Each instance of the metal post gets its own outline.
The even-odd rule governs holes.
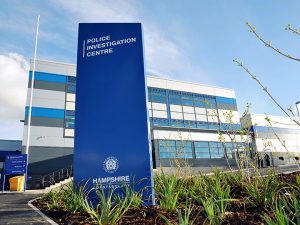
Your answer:
[[[300,117],[298,105],[300,104],[300,101],[298,101],[294,104],[296,104],[296,106],[298,117]]]
[[[35,47],[34,51],[33,66],[31,81],[30,101],[29,104],[28,121],[27,128],[28,126],[27,133],[27,138],[26,145],[25,154],[27,154],[27,158],[28,157],[30,141],[30,137],[31,119],[32,108],[33,94],[34,84],[36,60],[37,47],[38,41],[38,36],[39,22],[40,16],[38,16],[37,21],[36,33],[35,38]]]

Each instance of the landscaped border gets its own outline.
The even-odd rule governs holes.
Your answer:
[[[35,211],[46,221],[52,225],[59,225],[51,219],[42,212],[36,207],[32,204],[32,202],[40,198],[40,197],[33,199],[28,202],[28,206],[29,206]]]

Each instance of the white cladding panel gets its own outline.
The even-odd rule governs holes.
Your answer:
[[[290,140],[284,139],[285,147],[280,140],[276,139],[264,139],[256,138],[256,142],[257,150],[260,152],[275,152],[294,153],[300,153],[300,149],[299,140],[295,139]]]
[[[37,72],[41,72],[57,74],[72,76],[76,76],[76,65],[74,64],[69,64],[58,62],[46,61],[40,60],[36,60],[36,68],[35,68]],[[31,60],[30,70],[32,70],[33,66],[33,61]]]
[[[195,114],[184,113],[184,120],[193,120],[194,122],[195,118]]]
[[[67,93],[66,96],[67,99],[65,100],[68,101],[75,102],[76,96],[75,94]]]
[[[66,102],[66,110],[75,110],[75,102]]]
[[[195,107],[195,110],[196,114],[206,114],[206,108]]]
[[[154,116],[152,117],[163,118],[168,118],[167,112],[165,111],[159,111],[153,110],[152,115]]]
[[[227,110],[219,109],[218,112],[220,120],[223,123],[230,123],[232,122],[234,124],[238,124],[240,123],[239,114],[237,111]]]
[[[207,115],[202,115],[196,114],[196,120],[198,121],[202,121],[207,122]]]
[[[266,119],[266,117],[268,117],[273,127],[285,128],[294,129],[300,129],[299,125],[292,121],[292,119],[288,117],[267,115],[259,114],[251,114],[251,116],[252,124],[256,124],[256,126],[270,126],[270,125]],[[296,117],[295,119],[297,119]]]
[[[157,103],[153,102],[152,104],[152,108],[155,110],[165,110],[166,112],[167,108],[166,104],[161,103]]]
[[[190,113],[195,113],[194,107],[188,106],[183,106],[183,112]]]
[[[212,116],[208,115],[207,118],[208,118],[208,122],[215,122],[215,123],[219,122],[219,118],[217,116],[213,115]]]
[[[39,89],[34,89],[33,92],[33,102],[32,106],[35,107],[51,108],[58,109],[64,109],[65,107],[65,92],[55,91]],[[26,106],[29,106],[29,97],[27,96]],[[28,90],[28,93],[30,93],[31,89],[30,87]]]
[[[181,113],[175,112],[171,112],[171,118],[174,119],[178,119],[183,120],[183,114]]]
[[[30,145],[31,146],[38,146],[59,147],[74,147],[74,139],[72,138],[64,138],[64,128],[50,127],[31,126]],[[26,144],[27,130],[27,126],[28,125],[24,126],[23,140],[22,145],[25,146]]]
[[[149,109],[148,111],[149,113],[149,117],[152,117],[152,110]]]
[[[65,129],[65,136],[68,137],[74,137],[74,129]]]
[[[232,98],[235,98],[235,95],[234,90],[225,88],[221,88],[207,85],[191,83],[187,82],[177,81],[165,78],[157,77],[147,76],[147,85],[150,87],[154,87],[173,90],[196,93],[198,94],[213,95]]]
[[[219,135],[214,133],[205,133],[187,132],[179,131],[181,132],[175,131],[169,131],[159,130],[155,130],[154,129],[153,134],[154,139],[160,139],[165,140],[163,139],[175,140],[179,140],[202,141],[219,141]],[[230,142],[230,138],[226,135],[224,135],[224,138],[226,142]],[[235,137],[237,138],[236,141],[239,142],[242,140],[240,136]]]
[[[182,106],[178,105],[174,105],[170,104],[170,111],[178,112],[182,112]]]

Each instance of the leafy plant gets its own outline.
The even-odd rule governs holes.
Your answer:
[[[167,218],[164,215],[160,214],[160,217],[165,221],[167,225],[175,225],[173,224],[182,225],[193,225],[195,220],[191,219],[191,215],[193,207],[190,205],[188,208],[187,205],[184,209],[184,213],[182,215],[182,211],[180,208],[178,211],[178,223],[175,223],[171,221]]]
[[[251,181],[252,182],[247,182],[245,185],[245,189],[246,193],[250,196],[250,200],[252,200],[252,203],[257,206],[261,206],[267,208],[272,206],[279,189],[280,185],[280,181],[279,181],[278,177],[273,174],[269,174],[266,176],[262,177],[258,176],[254,176]]]
[[[107,192],[109,193],[105,193],[105,190],[102,185],[98,185],[100,186],[96,188],[94,188],[99,199],[99,201],[96,207],[93,207],[93,203],[89,202],[87,198],[85,200],[85,205],[84,203],[85,210],[92,218],[96,224],[103,225],[113,224],[117,224],[117,222],[121,220],[121,219],[130,207],[131,204],[130,197],[125,195],[123,201],[118,201],[118,200],[114,198],[114,190],[112,189]]]
[[[275,205],[274,216],[272,219],[269,215],[265,214],[264,217],[265,220],[268,225],[288,225],[290,224],[295,225],[299,225],[300,223],[300,202],[296,197],[292,196],[287,198],[282,198],[276,201]]]
[[[180,194],[184,191],[184,186],[183,188],[182,183],[178,182],[178,178],[174,175],[167,175],[162,172],[161,175],[156,176],[156,193],[160,207],[169,211],[176,211],[177,206],[179,202],[179,198]]]
[[[220,224],[221,220],[220,214],[221,214],[219,206],[214,199],[210,197],[211,198],[207,198],[203,200],[202,199],[202,203],[204,208],[204,212],[206,216],[206,217],[210,224],[214,225],[215,224]]]

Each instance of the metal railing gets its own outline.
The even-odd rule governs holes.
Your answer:
[[[73,176],[73,166],[71,165],[58,170],[57,170],[45,175],[40,175],[33,178],[27,181],[27,185],[28,189],[43,189],[59,182],[69,178]]]

